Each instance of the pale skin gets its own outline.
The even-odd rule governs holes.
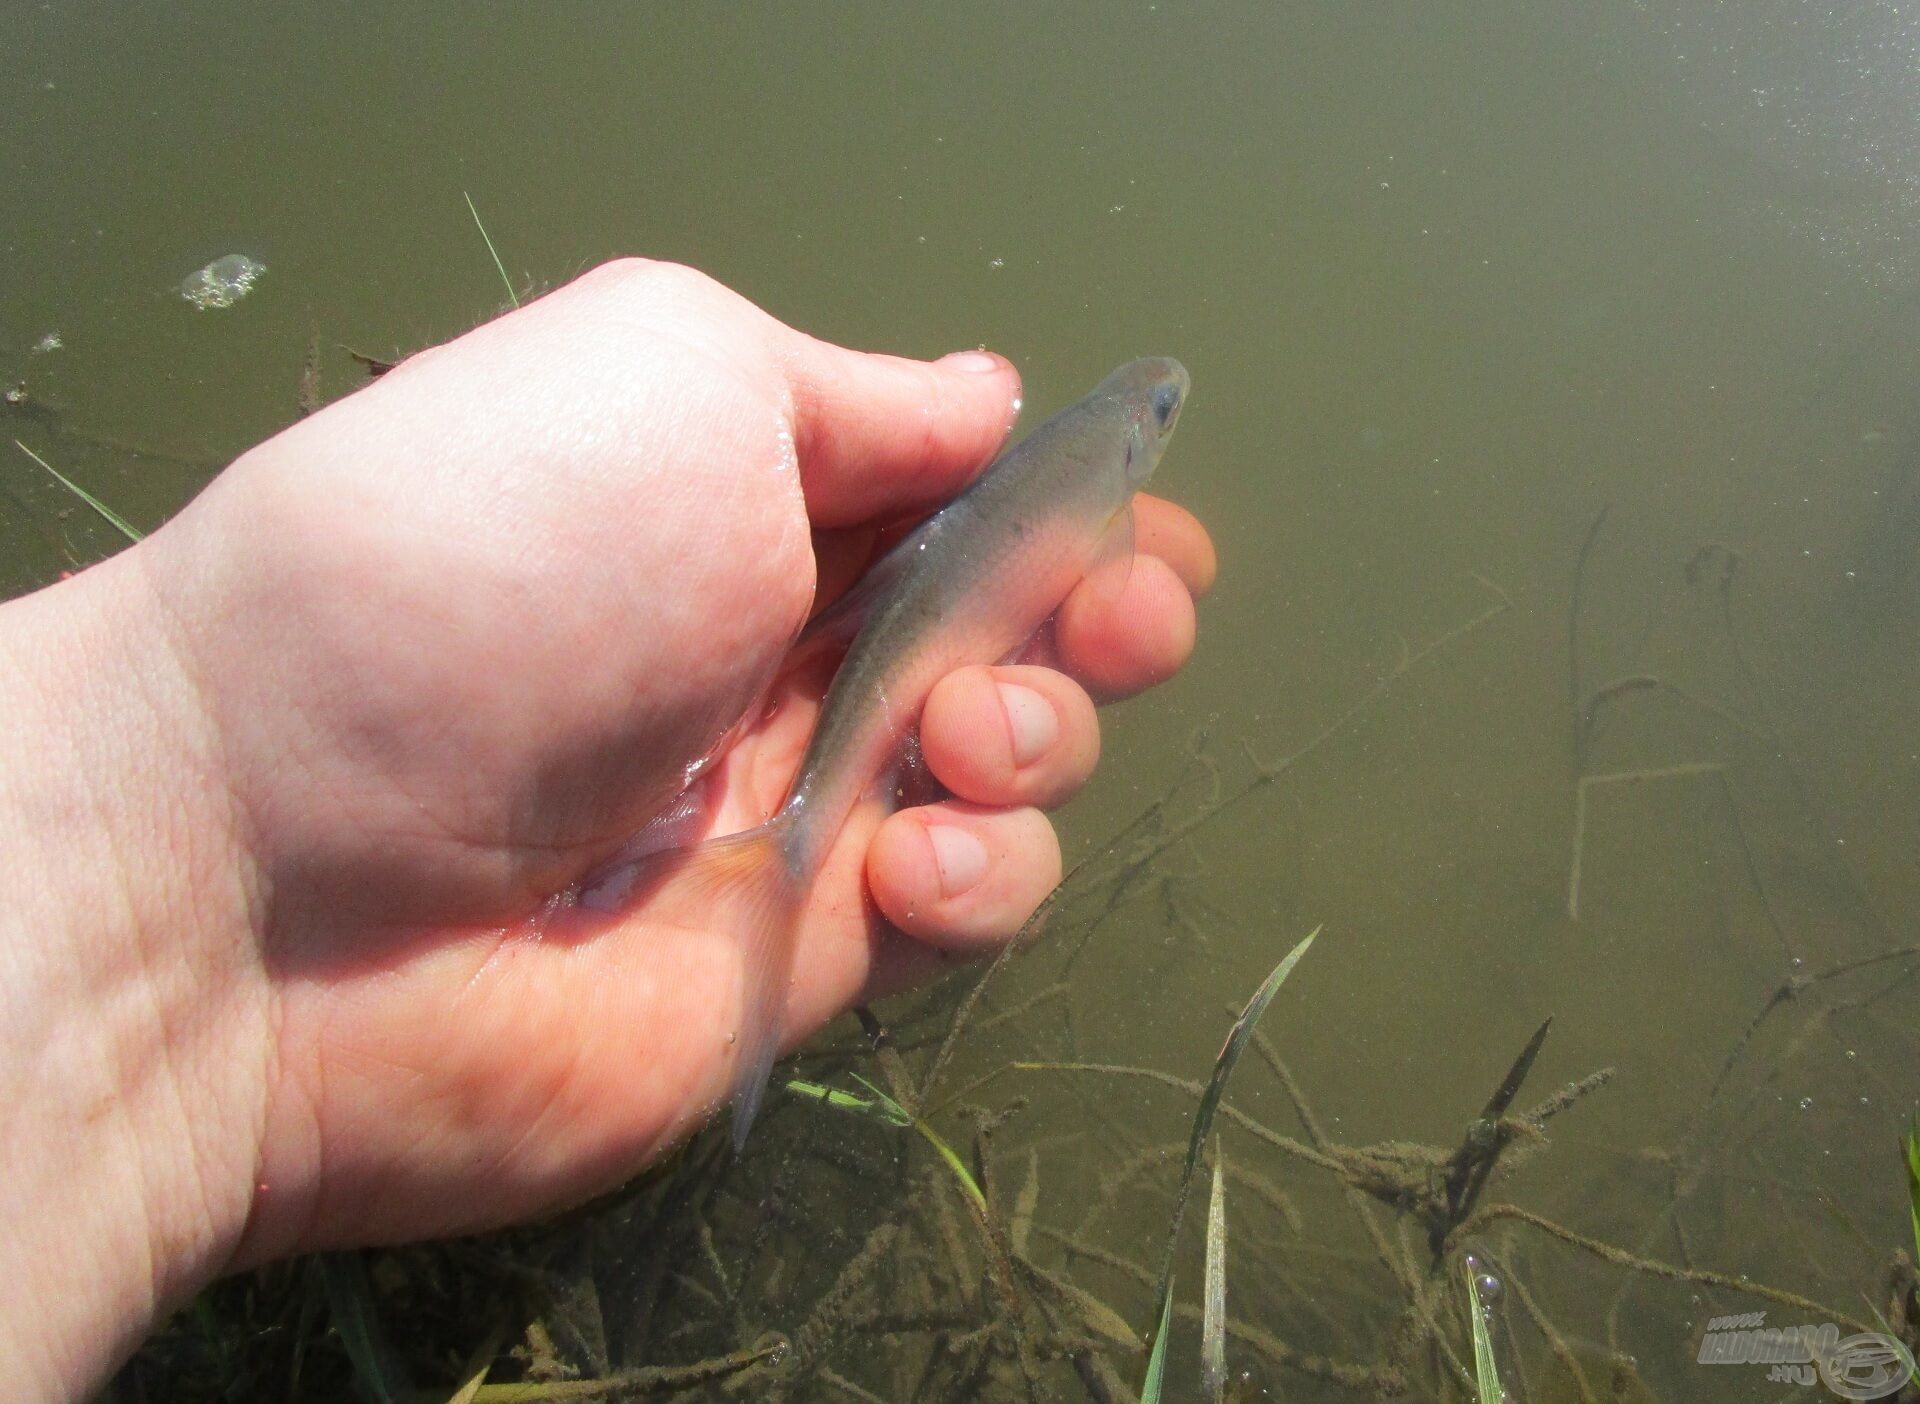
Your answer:
[[[420,357],[243,456],[164,529],[109,561],[0,609],[0,848],[9,874],[0,914],[0,1072],[9,1118],[0,1146],[0,1359],[14,1397],[66,1398],[96,1385],[157,1320],[218,1274],[304,1250],[471,1230],[525,1218],[617,1185],[714,1113],[728,1090],[742,972],[732,939],[634,907],[557,929],[537,920],[544,903],[603,863],[678,789],[686,766],[720,742],[700,827],[724,833],[766,817],[792,777],[826,680],[818,666],[788,673],[737,729],[807,615],[869,560],[879,528],[930,510],[959,490],[1002,444],[1020,395],[1013,367],[982,351],[921,363],[843,350],[790,330],[702,274],[628,259]],[[963,668],[937,687],[920,722],[925,761],[952,799],[850,821],[803,914],[783,1033],[789,1047],[856,1002],[914,983],[1011,936],[1059,878],[1060,850],[1044,811],[1081,787],[1099,754],[1094,702],[1144,689],[1181,666],[1215,565],[1206,532],[1171,503],[1140,500],[1135,559],[1075,593],[1021,666]]]

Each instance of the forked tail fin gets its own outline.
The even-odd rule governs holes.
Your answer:
[[[731,1096],[734,1149],[742,1148],[762,1101],[773,1062],[779,1053],[797,927],[806,892],[807,875],[793,871],[785,844],[792,822],[778,818],[758,828],[704,843],[682,856],[667,885],[677,905],[683,899],[693,908],[688,921],[735,938],[742,955],[743,985]]]

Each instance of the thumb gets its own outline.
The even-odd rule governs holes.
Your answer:
[[[961,351],[930,362],[852,351],[795,332],[786,362],[793,402],[795,444],[810,518],[816,526],[834,527],[919,514],[954,496],[1000,448],[1019,409],[1020,378],[1005,358],[980,350]]]

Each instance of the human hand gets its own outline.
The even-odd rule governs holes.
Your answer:
[[[974,351],[929,366],[844,351],[794,333],[705,277],[665,265],[618,263],[430,353],[244,456],[177,520],[136,549],[37,599],[23,633],[62,612],[99,662],[137,674],[141,721],[112,729],[138,781],[111,806],[137,940],[64,990],[69,1010],[108,1001],[148,1008],[161,1096],[124,1151],[178,1161],[165,1206],[145,1205],[161,1303],[218,1269],[301,1249],[464,1230],[520,1217],[616,1183],[715,1107],[728,1085],[726,1030],[739,1004],[738,952],[727,939],[632,910],[559,936],[536,920],[544,902],[613,854],[764,689],[816,594],[840,589],[870,555],[877,530],[951,497],[998,447],[1012,417],[1018,382],[1007,363]],[[922,718],[923,754],[954,800],[848,824],[803,916],[784,1031],[790,1044],[842,1009],[1014,932],[1059,877],[1058,844],[1039,812],[1082,784],[1099,749],[1091,698],[1069,673],[1114,696],[1160,680],[1184,660],[1213,559],[1204,531],[1178,508],[1142,500],[1138,557],[1120,588],[1078,591],[1034,656],[1057,667],[965,668],[937,688]],[[804,745],[824,678],[783,677],[767,710],[735,734],[708,778],[705,832],[743,828],[778,805]],[[117,694],[99,675],[84,706],[113,713]],[[158,832],[168,863],[128,856]]]

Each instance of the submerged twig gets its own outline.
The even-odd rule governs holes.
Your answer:
[[[1457,1228],[1455,1238],[1465,1238],[1502,1219],[1529,1225],[1610,1264],[1652,1276],[1727,1289],[1799,1311],[1816,1320],[1830,1320],[1858,1333],[1871,1330],[1864,1322],[1800,1294],[1753,1281],[1745,1275],[1685,1267],[1656,1260],[1584,1235],[1515,1204],[1497,1203],[1484,1207]]]
[[[1589,790],[1601,785],[1624,785],[1658,780],[1691,778],[1723,772],[1725,767],[1721,762],[1694,762],[1667,766],[1580,776],[1575,785],[1575,811],[1567,893],[1567,911],[1570,919],[1579,920]]]
[[[1584,536],[1576,558],[1567,629],[1569,685],[1569,712],[1572,735],[1571,755],[1575,776],[1584,771],[1589,733],[1587,721],[1589,708],[1583,693],[1580,635],[1587,570],[1600,533],[1611,510],[1611,503],[1601,507],[1592,520]]]

